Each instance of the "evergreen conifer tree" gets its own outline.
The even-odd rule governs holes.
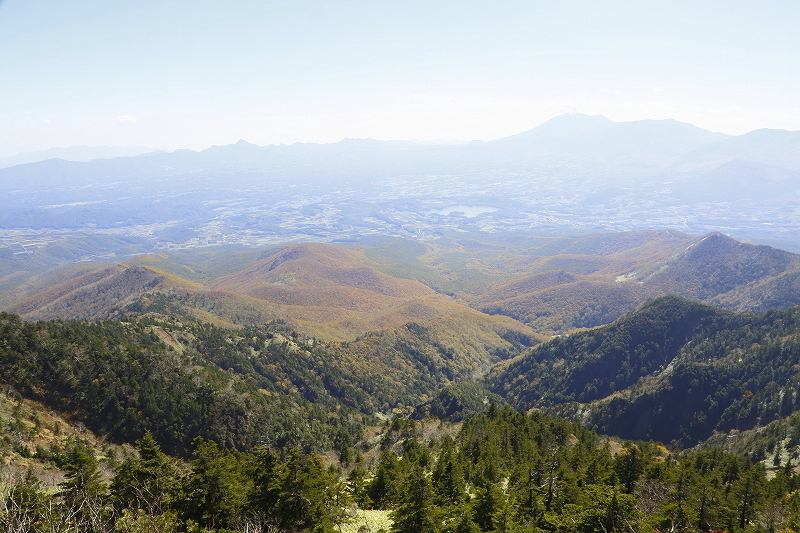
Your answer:
[[[90,447],[82,442],[75,442],[68,449],[66,455],[66,461],[63,467],[66,480],[62,483],[60,492],[65,516],[73,517],[72,521],[79,525],[79,529],[88,533],[103,530],[108,517],[104,507],[106,492],[106,487],[102,482],[96,459]]]
[[[311,533],[332,533],[337,517],[345,503],[337,500],[336,495],[331,493],[335,485],[334,481],[326,471],[318,456],[313,454],[305,455],[294,448],[287,459],[283,477],[279,482],[275,511],[280,527],[288,531],[301,531]]]
[[[398,458],[391,450],[385,449],[381,454],[374,478],[367,488],[367,494],[375,507],[379,509],[386,509],[397,503],[399,499],[401,477],[400,464]]]
[[[240,456],[226,450],[219,449],[216,443],[197,438],[195,442],[194,458],[191,462],[192,474],[185,483],[182,506],[184,518],[193,520],[206,527],[226,527],[240,515],[249,499],[252,488],[252,481]]]
[[[128,509],[143,509],[147,514],[154,515],[159,514],[169,509],[177,497],[178,483],[176,468],[173,461],[164,454],[152,435],[148,432],[135,444],[139,457],[127,457],[118,467],[110,485],[111,500],[117,510]]]
[[[411,472],[406,484],[406,489],[402,497],[399,507],[392,512],[393,524],[392,533],[437,533],[440,529],[440,521],[433,501],[434,493],[430,483],[422,467],[417,466]]]

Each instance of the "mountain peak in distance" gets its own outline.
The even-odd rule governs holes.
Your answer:
[[[519,139],[545,137],[572,137],[596,134],[607,130],[614,127],[617,123],[614,122],[602,115],[570,114],[566,113],[555,117],[530,130],[504,138],[509,140],[514,139]]]
[[[237,141],[237,142],[233,144],[238,147],[259,147],[259,145],[252,143],[249,142],[243,139],[241,139]]]

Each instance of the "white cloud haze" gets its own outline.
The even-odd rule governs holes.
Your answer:
[[[4,0],[0,5],[0,75],[5,81],[0,117],[10,132],[0,144],[0,156],[5,152],[84,144],[144,145],[162,148],[199,148],[245,139],[260,144],[306,141],[329,142],[349,137],[486,140],[527,130],[567,109],[622,120],[672,118],[717,131],[736,134],[763,127],[800,129],[800,44],[794,23],[800,19],[800,1],[780,0],[757,5],[719,0],[659,2],[578,0],[566,3],[531,0],[352,1],[343,3],[308,0],[303,2],[186,0],[121,2],[86,0],[58,3],[46,0]],[[46,136],[26,124],[23,117],[39,115],[58,125]],[[137,122],[136,128],[114,127]]]
[[[129,124],[138,122],[140,120],[136,117],[131,115],[120,115],[115,118],[114,121],[118,123],[125,124]]]

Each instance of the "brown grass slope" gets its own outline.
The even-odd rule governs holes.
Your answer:
[[[209,284],[209,288],[266,302],[280,310],[282,315],[313,335],[342,340],[351,340],[367,331],[400,325],[410,321],[436,318],[458,311],[463,311],[464,306],[416,281],[396,278],[380,272],[362,263],[362,252],[324,244],[301,244],[279,248],[240,271],[217,279]]]
[[[55,282],[10,310],[29,320],[61,318],[100,319],[135,311],[184,314],[226,327],[267,322],[277,319],[285,320],[304,334],[332,341],[352,341],[369,332],[398,328],[410,322],[423,323],[428,330],[436,332],[443,345],[476,362],[468,364],[470,374],[486,368],[489,353],[502,354],[514,349],[506,338],[525,338],[527,343],[540,341],[531,329],[507,317],[491,317],[469,307],[414,280],[396,278],[380,272],[364,264],[362,251],[321,244],[300,244],[268,249],[262,252],[240,254],[235,258],[221,257],[224,267],[216,265],[213,254],[203,251],[196,256],[186,253],[139,256],[124,264],[62,271],[51,277]]]
[[[151,290],[164,282],[164,276],[153,270],[141,267],[127,267],[123,264],[107,267],[102,267],[82,273],[47,289],[11,308],[10,311],[20,315],[27,320],[46,320],[62,318],[77,319],[92,319],[108,317],[121,310],[136,297],[146,291]]]
[[[474,309],[471,320],[487,321],[485,313],[510,317],[543,334],[554,334],[608,323],[654,296],[675,294],[737,310],[757,310],[800,303],[800,256],[769,247],[744,244],[718,233],[700,237],[664,230],[568,237],[502,239],[491,236],[449,239],[429,245],[393,241],[363,250],[325,244],[288,245],[260,250],[203,250],[137,257],[122,265],[75,269],[49,278],[59,282],[41,285],[34,295],[12,309],[29,318],[99,318],[109,316],[147,294],[160,294],[156,299],[145,298],[145,308],[155,309],[151,302],[168,305],[202,319],[228,325],[258,323],[280,318],[291,322],[307,334],[333,340],[353,340],[366,332],[397,327],[412,321],[428,321],[465,313],[465,303]],[[122,271],[135,266],[144,270]]]
[[[278,249],[268,256],[253,263],[242,271],[214,280],[209,287],[243,294],[284,305],[329,307],[368,312],[373,312],[400,304],[410,299],[433,294],[433,290],[418,282],[391,277],[361,263],[358,252],[329,245],[315,244],[300,244]]]
[[[594,235],[558,240],[512,258],[508,261],[507,269],[519,273],[514,278],[496,285],[470,302],[474,307],[488,313],[509,316],[529,325],[536,331],[551,334],[604,324],[614,320],[659,292],[634,281],[638,270],[652,271],[663,261],[679,252],[697,238],[667,230]],[[553,256],[543,255],[554,252]]]
[[[533,332],[512,320],[502,322],[469,308],[446,295],[438,294],[418,281],[396,278],[380,272],[362,263],[362,252],[329,245],[315,244],[303,244],[284,247],[259,260],[240,272],[217,279],[210,285],[215,289],[263,300],[277,306],[284,315],[310,333],[327,338],[351,340],[367,332],[396,327],[413,321],[426,322],[458,317],[462,323],[490,324],[499,330],[513,329],[529,336]]]
[[[563,241],[537,249],[536,253],[559,251],[559,255],[546,257],[533,255],[517,258],[510,267],[514,270],[533,272],[498,284],[471,302],[473,306],[487,313],[510,316],[543,333],[562,333],[576,328],[593,327],[613,321],[650,298],[669,294],[678,295],[730,309],[755,311],[773,307],[786,307],[800,303],[800,256],[770,247],[742,243],[720,233],[698,237],[666,232],[637,232],[613,236],[583,237],[570,244]],[[579,255],[574,252],[594,252],[602,255]],[[596,268],[584,268],[593,263]],[[551,271],[540,272],[551,266]]]

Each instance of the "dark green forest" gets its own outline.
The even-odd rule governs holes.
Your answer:
[[[12,315],[0,314],[0,368],[6,384],[25,397],[38,400],[116,442],[132,442],[149,431],[170,455],[186,456],[195,437],[210,439],[231,450],[247,449],[267,441],[281,447],[289,443],[320,449],[329,449],[342,434],[358,439],[363,425],[361,413],[330,396],[311,362],[304,360],[313,354],[296,348],[291,336],[276,338],[278,329],[243,331],[226,330],[202,323],[172,322],[142,318],[132,321],[24,323]],[[334,373],[326,378],[333,389],[343,395],[347,393],[345,384],[336,389],[337,377]]]
[[[456,433],[425,439],[417,422],[397,418],[383,426],[378,459],[370,466],[360,462],[358,448],[343,450],[339,462],[326,466],[320,457],[291,446],[277,449],[262,445],[240,453],[197,437],[185,461],[167,456],[149,432],[136,442],[136,452],[116,462],[111,479],[102,479],[92,450],[79,440],[71,443],[56,459],[67,474],[54,495],[31,474],[4,489],[1,518],[5,531],[210,531],[267,531],[332,533],[346,526],[357,509],[386,509],[397,533],[667,531],[773,531],[800,528],[800,479],[788,463],[768,479],[761,464],[716,449],[675,455],[653,442],[623,442],[604,438],[573,423],[535,413],[521,413],[491,404],[485,413],[467,419]]]
[[[517,409],[542,408],[552,414],[576,418],[600,432],[632,439],[654,439],[680,449],[697,445],[719,432],[748,430],[788,416],[800,407],[800,308],[777,309],[759,313],[731,313],[677,297],[664,297],[649,302],[636,311],[608,326],[559,338],[535,348],[485,379],[487,388],[503,397]]]

